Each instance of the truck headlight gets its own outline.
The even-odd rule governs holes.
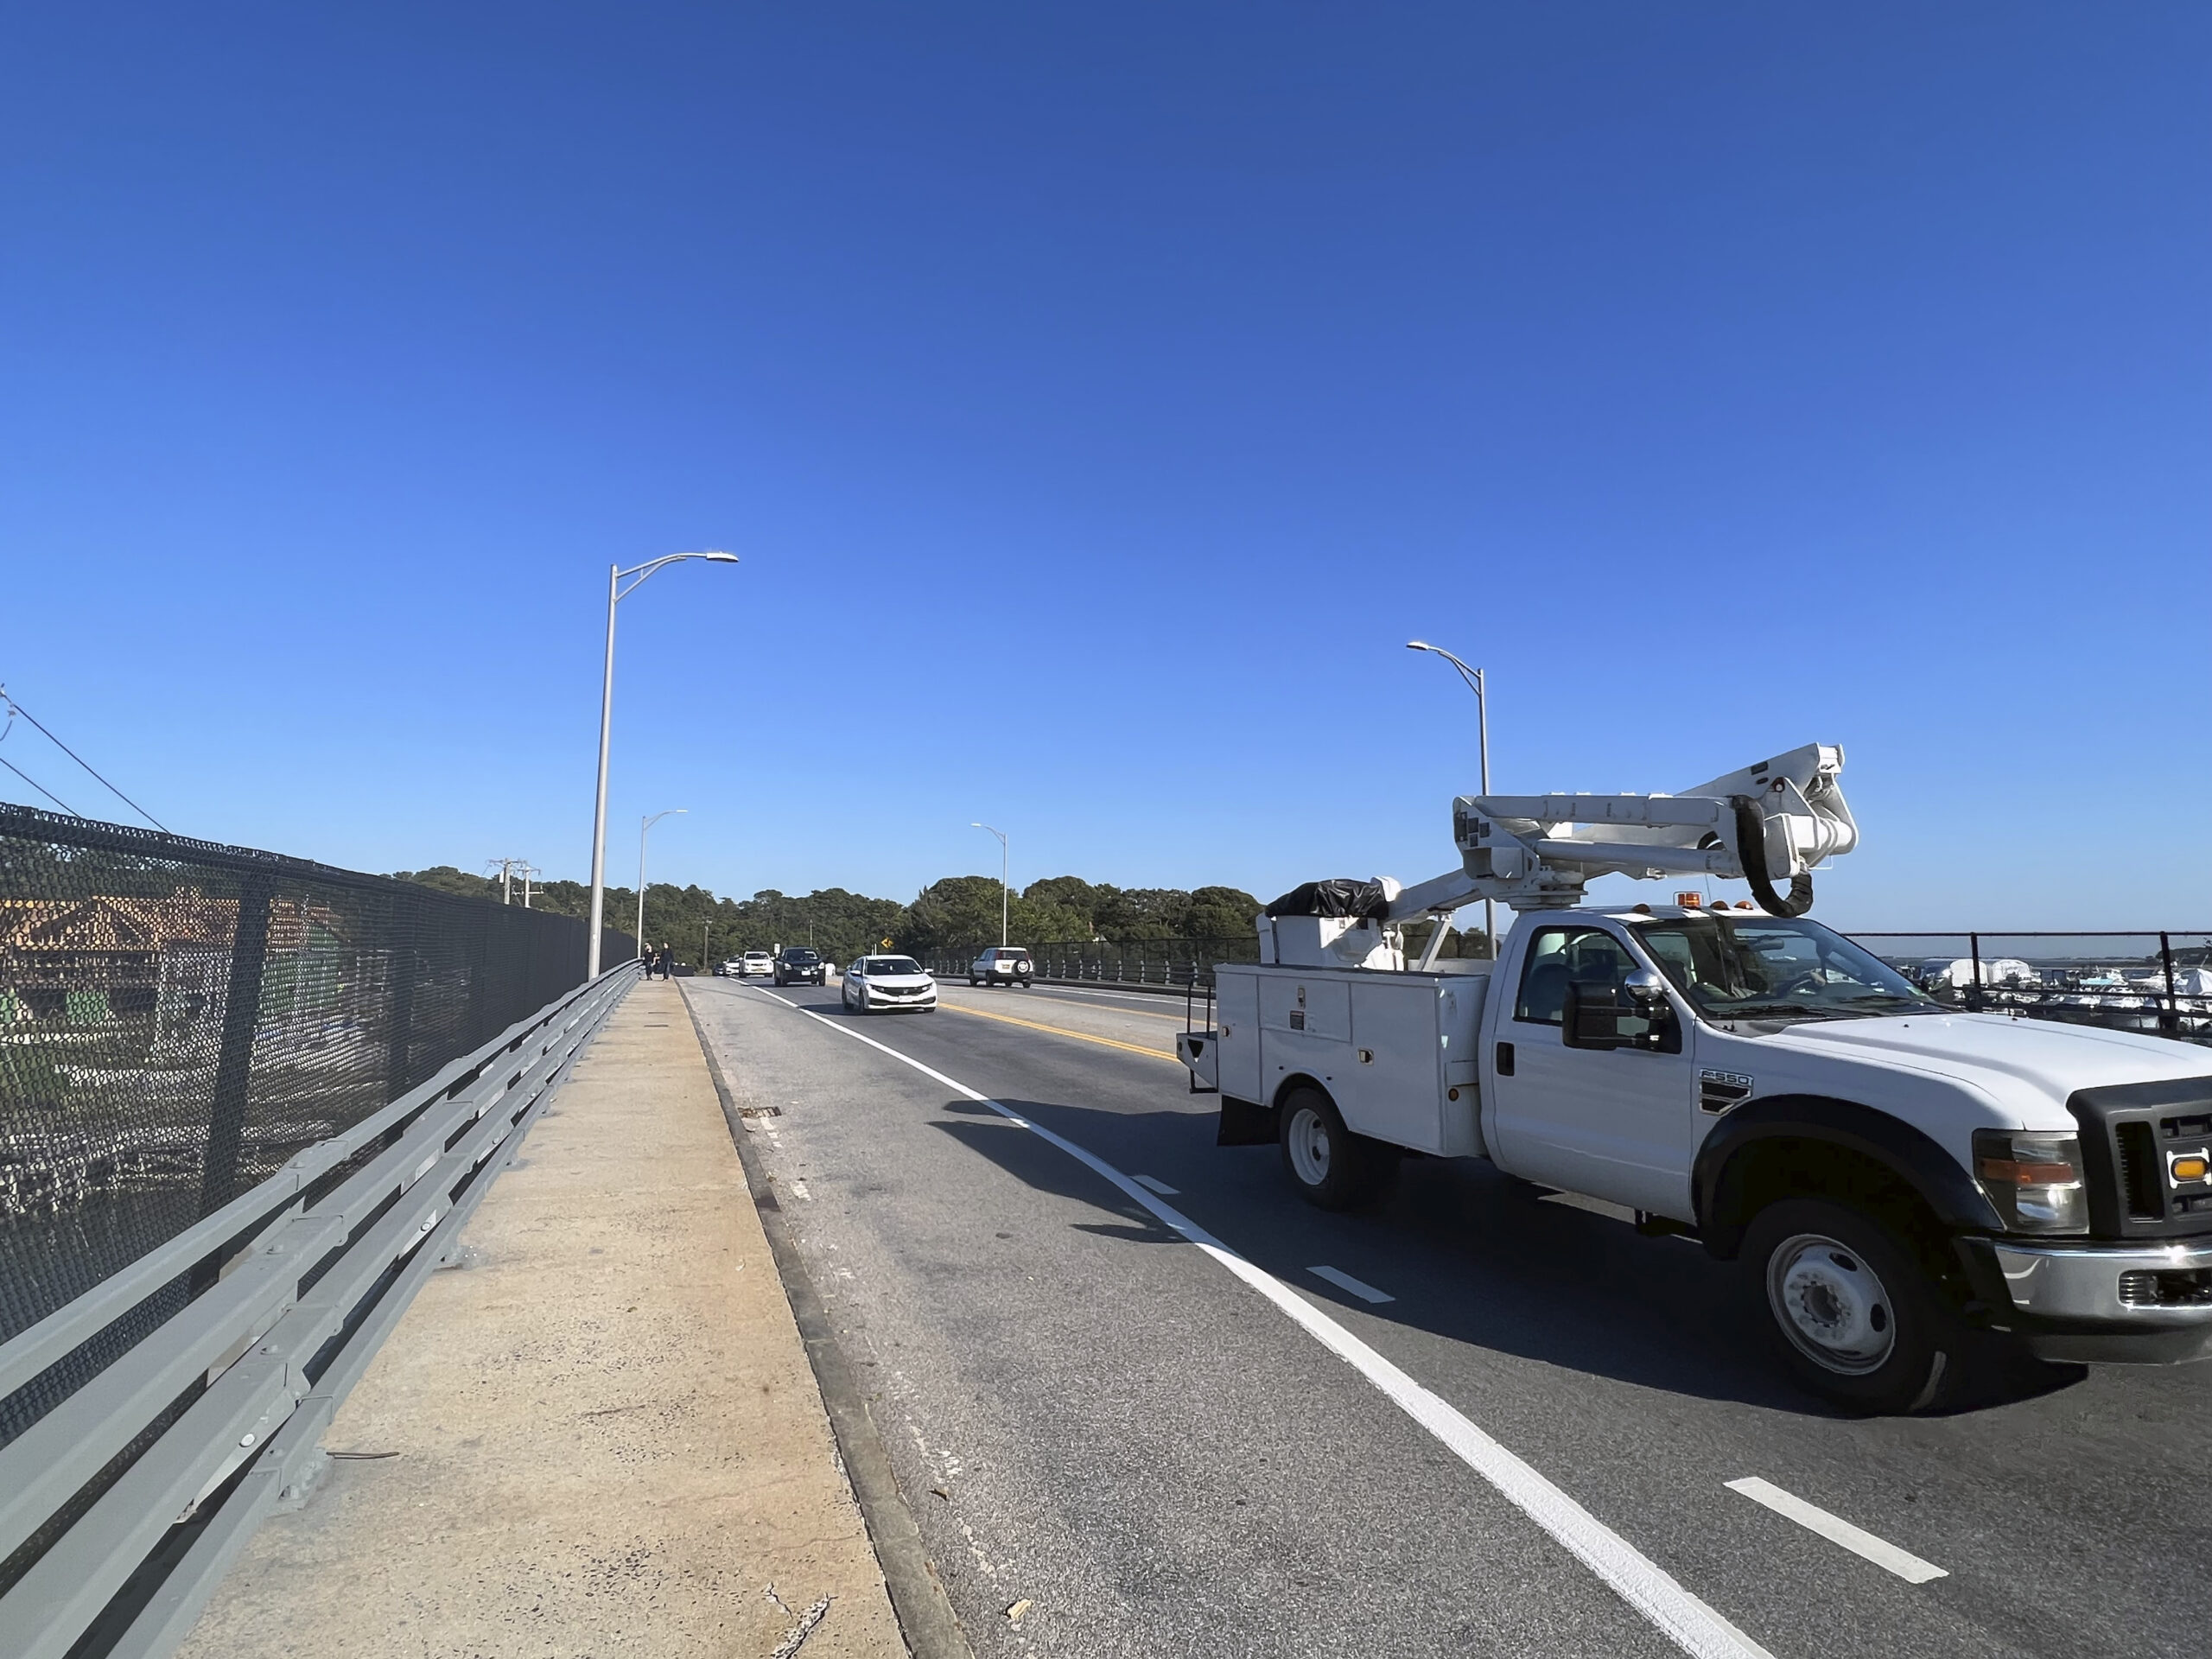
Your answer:
[[[2078,1135],[2062,1133],[1979,1130],[1974,1135],[1974,1174],[2011,1232],[2050,1234],[2087,1232],[2088,1218]]]

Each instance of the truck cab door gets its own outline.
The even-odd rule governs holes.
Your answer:
[[[1686,1024],[1673,1010],[1660,1027],[1625,1011],[1615,1024],[1630,1044],[1611,1048],[1571,1046],[1565,1024],[1573,985],[1585,1001],[1616,998],[1628,1010],[1624,982],[1642,964],[1622,939],[1593,924],[1541,924],[1527,944],[1514,987],[1493,985],[1491,994],[1511,998],[1491,1028],[1502,1052],[1493,1054],[1491,1125],[1498,1164],[1529,1180],[1685,1221],[1694,1218],[1690,1186],[1696,1089]]]

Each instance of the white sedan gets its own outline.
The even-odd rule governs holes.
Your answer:
[[[842,1001],[846,1010],[867,1013],[880,1009],[912,1008],[936,1011],[938,1006],[937,982],[912,958],[901,956],[871,956],[857,958],[848,969],[842,981]]]

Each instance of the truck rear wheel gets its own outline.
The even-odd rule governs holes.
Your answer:
[[[1961,1382],[1964,1325],[1936,1281],[1891,1230],[1859,1210],[1823,1199],[1792,1199],[1773,1205],[1753,1218],[1742,1252],[1746,1288],[1767,1318],[1783,1359],[1802,1387],[1847,1408],[1873,1414],[1909,1414],[1938,1406]]]
[[[1285,1167],[1306,1199],[1324,1210],[1340,1211],[1374,1202],[1388,1188],[1397,1165],[1395,1147],[1349,1132],[1332,1102],[1318,1088],[1296,1089],[1284,1100],[1281,1111],[1281,1143]]]

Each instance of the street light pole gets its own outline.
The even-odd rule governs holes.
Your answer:
[[[1001,888],[1001,948],[1008,944],[1008,849],[1007,835],[993,827],[975,821],[970,826],[984,829],[997,837],[1001,842],[1002,863]]]
[[[1475,694],[1478,701],[1478,723],[1479,787],[1485,796],[1491,792],[1491,782],[1488,753],[1485,672],[1473,668],[1450,652],[1421,640],[1408,642],[1408,649],[1439,655],[1452,664]],[[1493,899],[1484,899],[1485,935],[1491,958],[1494,961],[1497,953]]]
[[[645,929],[644,925],[645,890],[646,836],[652,826],[667,816],[684,814],[688,809],[671,809],[641,819],[638,897],[638,943],[641,954],[645,953]]]
[[[588,978],[596,978],[601,968],[601,934],[604,915],[604,871],[616,614],[617,603],[666,564],[696,559],[734,564],[740,562],[737,556],[721,550],[701,550],[665,556],[626,570],[610,564],[601,727],[592,853],[588,954]],[[635,578],[626,589],[620,585],[624,578]],[[640,928],[642,932],[642,890],[640,887]]]

